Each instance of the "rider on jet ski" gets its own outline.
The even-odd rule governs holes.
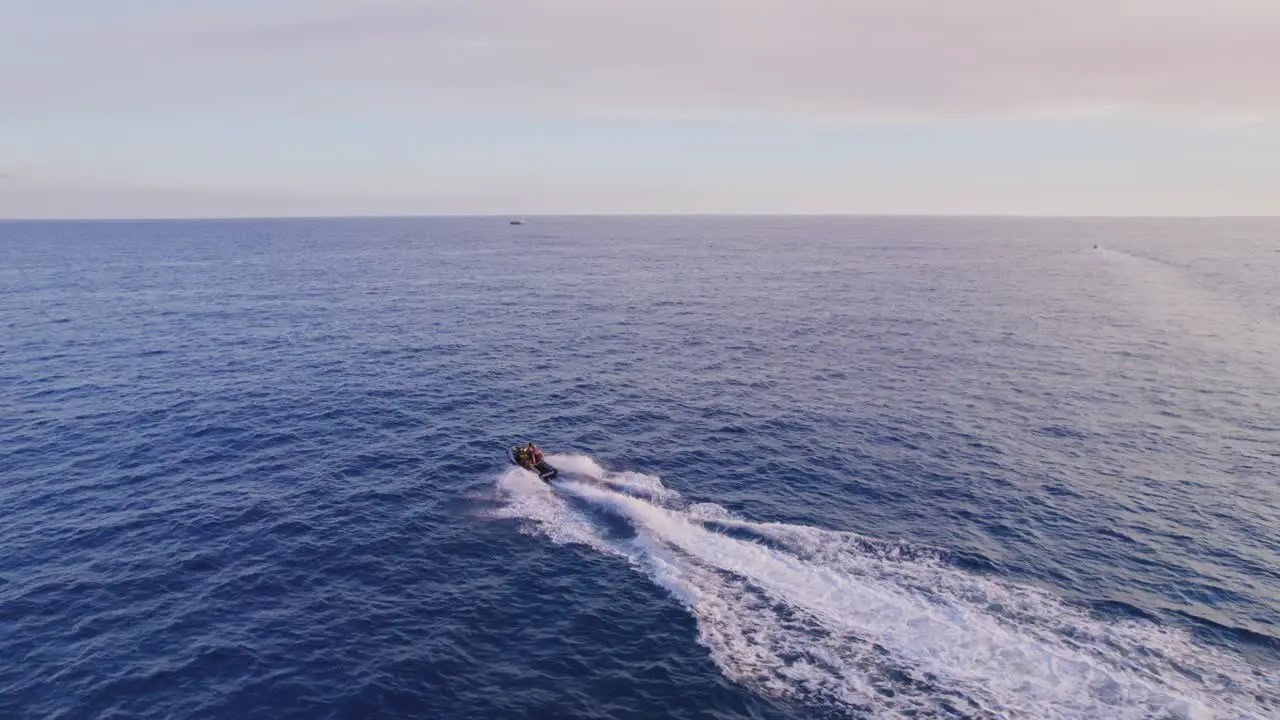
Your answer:
[[[543,451],[531,442],[523,447],[515,447],[511,449],[511,459],[518,465],[528,470],[536,472],[544,480],[549,480],[557,474],[557,470],[546,463]]]
[[[530,468],[543,462],[545,460],[543,451],[530,441],[527,446],[516,449],[517,459],[521,465]]]

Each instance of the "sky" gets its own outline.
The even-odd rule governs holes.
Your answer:
[[[805,213],[1099,215],[1280,215],[1280,0],[219,0],[3,0],[0,4],[0,217],[197,217],[295,215],[653,213]]]

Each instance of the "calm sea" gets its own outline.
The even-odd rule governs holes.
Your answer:
[[[877,218],[534,218],[520,227],[499,219],[402,219],[0,223],[0,718],[12,718],[914,718],[1274,718],[1280,715],[1280,221]],[[505,447],[534,439],[563,472],[550,486],[506,463]]]

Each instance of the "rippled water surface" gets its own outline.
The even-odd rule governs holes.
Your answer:
[[[1280,222],[1259,220],[731,219],[535,219],[522,226],[480,219],[0,223],[0,718],[307,718],[1272,718],[1280,716]],[[535,438],[562,472],[550,485],[505,463],[506,445]]]

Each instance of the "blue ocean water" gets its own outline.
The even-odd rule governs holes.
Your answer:
[[[1164,718],[1280,717],[1280,221],[811,218],[535,218],[522,227],[487,218],[0,223],[0,716],[7,718]],[[549,485],[505,463],[507,445],[536,439],[563,473]]]

